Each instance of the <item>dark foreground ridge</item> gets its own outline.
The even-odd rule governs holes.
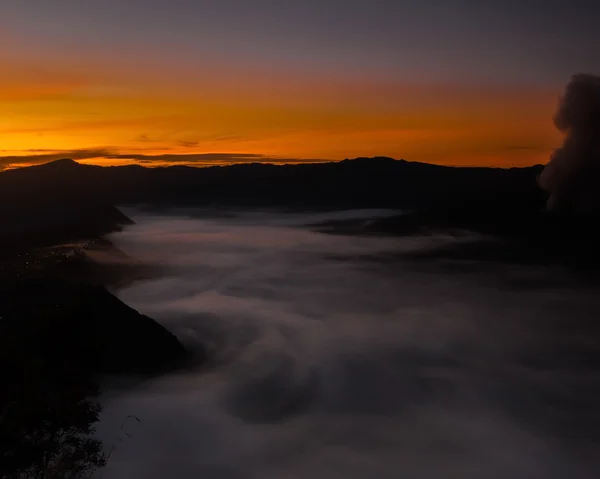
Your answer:
[[[99,392],[98,385],[109,375],[147,377],[187,363],[191,358],[177,338],[152,319],[128,307],[105,288],[109,284],[119,283],[119,278],[100,269],[81,253],[86,247],[108,247],[102,237],[132,222],[112,205],[64,194],[58,188],[55,195],[35,196],[35,189],[26,188],[27,193],[13,198],[1,206],[0,253],[0,425],[0,477],[87,477],[105,462],[105,449],[93,435],[93,425],[98,419],[101,407],[95,399]],[[193,359],[203,361],[202,354]]]
[[[6,351],[21,350],[26,355],[58,371],[70,362],[77,367],[78,374],[94,377],[110,374],[155,374],[182,361],[186,356],[186,351],[176,338],[158,323],[130,308],[106,289],[135,277],[135,273],[123,267],[104,267],[93,262],[84,252],[93,249],[115,249],[103,236],[133,222],[114,207],[76,201],[71,205],[49,200],[38,214],[19,221],[22,231],[8,228],[0,233],[0,238],[6,246],[0,259],[0,348]],[[24,234],[29,240],[19,241]]]
[[[175,336],[153,320],[130,308],[102,287],[49,276],[4,281],[0,287],[0,375],[2,382],[0,397],[0,477],[70,477],[73,470],[87,473],[77,477],[88,477],[89,472],[104,465],[106,449],[93,435],[93,424],[98,421],[101,405],[95,400],[100,391],[99,386],[108,375],[124,375],[144,378],[183,364],[189,356]]]
[[[1,317],[0,328],[4,354],[8,350],[28,351],[48,366],[52,365],[59,370],[72,362],[71,370],[75,367],[82,373],[89,375],[120,374],[154,374],[176,364],[185,357],[185,350],[176,338],[163,327],[150,318],[139,313],[126,305],[102,287],[57,279],[35,278],[6,285],[0,292]]]

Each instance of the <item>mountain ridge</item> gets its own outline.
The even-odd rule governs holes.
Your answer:
[[[460,167],[436,165],[382,157],[362,158],[327,163],[274,165],[261,163],[253,163],[206,167],[178,166],[145,167],[140,165],[112,166],[81,165],[71,160],[60,160],[42,165],[0,172],[0,205],[36,201],[24,195],[24,191],[35,189],[38,196],[67,201],[79,200],[91,203],[110,204],[157,203],[179,205],[304,208],[309,209],[371,207],[414,207],[465,201],[470,198],[512,197],[517,193],[544,198],[537,186],[537,176],[543,168],[539,165],[520,168]]]

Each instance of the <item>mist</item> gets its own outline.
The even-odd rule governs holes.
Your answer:
[[[113,243],[136,261],[159,267],[161,274],[117,291],[123,302],[161,322],[189,348],[206,348],[212,356],[211,364],[122,388],[108,388],[103,396],[104,412],[97,432],[108,447],[116,446],[105,469],[97,476],[105,478],[328,478],[580,478],[597,477],[600,467],[597,443],[600,423],[595,399],[600,391],[600,379],[587,352],[596,346],[599,300],[560,269],[512,265],[413,261],[409,253],[466,239],[438,236],[403,238],[344,236],[319,233],[306,226],[326,219],[384,216],[392,212],[382,211],[284,215],[273,212],[239,213],[207,217],[198,212],[178,210],[159,215],[127,211],[137,224],[111,237]],[[141,421],[123,422],[132,413]]]

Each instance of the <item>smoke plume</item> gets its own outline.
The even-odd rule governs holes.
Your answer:
[[[586,74],[579,74],[572,77],[559,104],[554,120],[555,126],[565,134],[564,144],[555,151],[540,177],[540,186],[549,193],[548,208],[552,210],[569,212],[586,213],[600,210],[600,197],[597,192],[597,179],[600,173],[600,77]]]

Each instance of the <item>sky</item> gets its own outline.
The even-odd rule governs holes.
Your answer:
[[[205,165],[247,161],[297,162],[351,158],[361,156],[383,156],[452,165],[521,166],[545,162],[562,138],[551,122],[561,91],[573,73],[600,73],[600,5],[588,0],[253,0],[105,0],[91,3],[78,0],[0,0],[0,169],[70,157],[85,163],[110,165],[140,162],[146,165],[183,164]]]

